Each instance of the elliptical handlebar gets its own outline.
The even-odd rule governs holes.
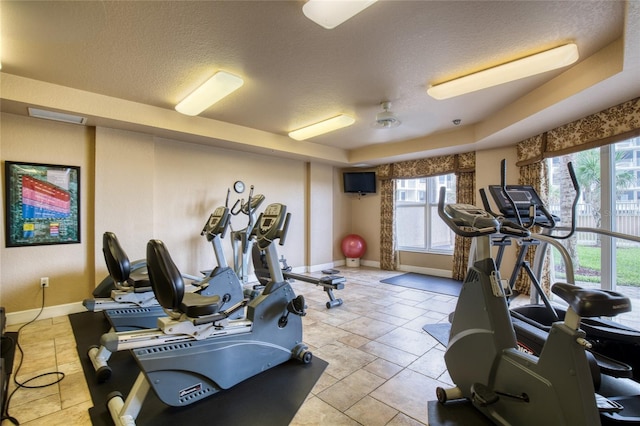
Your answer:
[[[284,224],[278,234],[279,240],[279,245],[283,246],[285,242],[286,238],[288,234],[288,230],[290,221],[291,213],[286,213]]]
[[[577,205],[579,200],[580,194],[580,189],[572,162],[568,162],[567,167],[571,181],[575,191],[575,195],[572,204],[571,225],[567,234],[563,235],[549,235],[553,238],[561,240],[567,239],[571,237],[576,231],[577,223],[576,225],[577,219],[576,220]]]
[[[515,186],[510,187],[506,185],[506,160],[501,160],[501,192],[512,210],[517,223],[527,229],[538,226],[552,230],[557,228],[558,223],[555,217],[539,199],[536,194],[533,199],[538,201],[532,202],[529,208],[529,216],[527,221],[523,220],[517,205],[509,192],[509,188],[513,190]],[[576,225],[576,215],[577,205],[580,195],[580,190],[573,166],[572,162],[568,162],[567,167],[571,181],[575,194],[572,204],[571,225],[567,234],[563,235],[557,235],[547,234],[552,238],[561,240],[570,238],[575,233]],[[484,191],[481,188],[480,192],[485,208],[489,205]],[[540,220],[537,211],[540,211],[544,216],[545,220]],[[487,209],[490,213],[496,214]],[[531,187],[530,191],[535,191]]]

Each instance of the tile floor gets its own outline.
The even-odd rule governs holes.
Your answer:
[[[421,329],[424,324],[446,321],[456,302],[454,297],[379,283],[381,279],[401,273],[368,268],[343,268],[340,273],[347,278],[346,288],[335,293],[345,301],[343,306],[329,310],[324,307],[328,297],[320,287],[301,282],[292,283],[296,292],[305,296],[309,311],[304,319],[304,340],[315,355],[327,361],[329,365],[292,421],[291,425],[427,425],[427,401],[435,399],[435,387],[450,383],[443,359],[444,347]],[[20,341],[26,355],[18,379],[22,381],[44,372],[61,371],[67,375],[59,384],[41,389],[20,389],[12,397],[9,413],[25,426],[90,425],[88,410],[93,405],[77,354],[75,342],[68,317],[59,317],[35,322],[21,330]],[[52,375],[40,380],[50,383]],[[19,326],[10,326],[7,331],[15,331]],[[5,420],[1,426],[12,424]],[[14,364],[19,362],[18,354]]]
[[[308,307],[308,314],[304,318],[304,340],[316,356],[328,361],[329,365],[291,423],[295,425],[427,425],[427,401],[435,399],[435,387],[451,382],[445,368],[443,356],[445,348],[421,329],[426,323],[447,322],[447,315],[455,309],[456,298],[439,294],[379,283],[382,279],[402,273],[363,267],[351,268],[342,267],[340,274],[347,278],[346,289],[334,292],[346,302],[343,306],[329,310],[325,308],[327,297],[321,288],[302,282],[293,282],[297,294],[304,294]],[[36,389],[20,389],[11,397],[10,414],[26,426],[90,425],[88,409],[93,406],[78,356],[70,323],[67,316],[37,321],[20,332],[20,343],[25,353],[24,361],[17,379],[23,381],[40,374],[56,371],[64,372],[66,376],[58,385]],[[49,383],[56,378],[49,375],[28,384],[33,385]],[[6,331],[16,331],[21,325],[8,326]],[[639,304],[638,294],[632,294],[633,300]],[[14,370],[21,358],[16,354]],[[10,426],[11,422],[4,420],[1,426]],[[515,302],[527,303],[526,298]],[[11,382],[10,391],[15,387]]]

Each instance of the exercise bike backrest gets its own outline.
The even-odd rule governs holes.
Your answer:
[[[229,209],[224,206],[218,206],[210,216],[205,225],[200,235],[206,236],[207,240],[210,241],[218,234],[220,238],[224,238],[229,225],[230,219]]]
[[[197,293],[185,292],[185,287],[182,275],[172,259],[167,248],[161,240],[149,240],[146,250],[148,272],[155,296],[159,303],[170,317],[179,318],[183,313],[192,318],[201,317],[218,313],[221,307],[226,302],[220,296],[216,295],[205,296]],[[237,304],[233,309],[241,305]]]
[[[117,286],[127,283],[130,276],[130,272],[131,268],[129,259],[125,252],[120,245],[116,235],[112,232],[105,232],[103,235],[103,253],[109,274],[114,280]]]
[[[185,291],[184,281],[177,267],[170,256],[168,251],[162,241],[158,240],[150,240],[147,245],[146,251],[148,270],[153,289],[159,304],[166,309],[173,310],[178,308],[183,299]]]

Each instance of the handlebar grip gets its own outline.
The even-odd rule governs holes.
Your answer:
[[[232,208],[230,209],[230,213],[234,216],[239,214],[242,206],[242,199],[237,199]],[[238,206],[239,204],[240,206],[240,208],[236,209]]]
[[[257,236],[257,232],[258,226],[254,226],[250,231],[249,236]],[[260,224],[263,216],[263,213],[260,213],[256,222],[256,224]]]
[[[285,219],[284,224],[282,228],[279,232],[279,245],[284,245],[288,231],[291,213],[287,213],[285,217]]]
[[[228,215],[226,215],[224,224],[222,226],[222,231],[220,234],[220,238],[224,238],[228,229],[228,227],[230,223],[230,216]]]

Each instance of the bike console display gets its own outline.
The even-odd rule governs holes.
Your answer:
[[[223,235],[225,231],[228,224],[229,218],[229,209],[223,206],[221,206],[216,208],[207,221],[200,235],[205,235],[210,236],[219,234]]]
[[[529,185],[507,185],[506,190],[513,203],[508,198],[505,194],[503,187],[499,185],[490,185],[488,188],[501,214],[507,218],[513,218],[517,216],[513,206],[514,204],[517,210],[518,216],[531,219],[536,223],[543,226],[550,224],[554,221],[559,223],[560,219],[556,216],[550,214],[534,188]],[[532,218],[532,211],[534,212]]]

